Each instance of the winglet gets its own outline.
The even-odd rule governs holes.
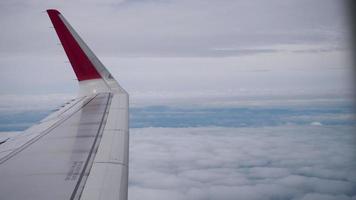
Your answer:
[[[77,34],[72,32],[75,32],[66,22],[60,12],[54,9],[48,9],[47,12],[53,24],[59,38],[66,53],[76,75],[79,81],[95,79],[101,78],[99,73],[82,48],[79,43],[78,38],[76,38]]]

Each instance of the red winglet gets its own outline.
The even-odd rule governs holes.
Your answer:
[[[94,79],[102,78],[98,72],[78,43],[60,17],[61,13],[56,10],[50,8],[47,12],[53,24],[59,38],[65,51],[75,73],[79,81]]]

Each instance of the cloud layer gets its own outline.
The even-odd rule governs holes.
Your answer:
[[[351,104],[339,104],[332,101],[327,104],[311,104],[310,98],[307,105],[271,106],[220,107],[198,107],[194,106],[168,107],[163,106],[131,108],[131,127],[145,127],[130,129],[130,173],[129,198],[133,200],[141,198],[158,200],[163,199],[193,200],[218,199],[269,199],[273,200],[282,199],[346,199],[356,199],[356,187],[355,134],[356,128],[355,113]],[[48,108],[52,103],[61,101],[54,96],[32,97],[33,106],[37,102],[43,102],[42,107],[23,107],[13,111],[9,106],[3,106],[0,118],[0,129],[5,130],[19,130],[12,127],[22,127],[31,125],[48,113],[48,109],[43,112],[43,106]],[[6,104],[12,98],[16,99],[16,96],[7,96]],[[254,100],[263,103],[265,99],[261,97]],[[5,139],[11,135],[1,135]],[[66,98],[62,94],[56,97]],[[24,98],[23,102],[30,102]]]
[[[130,174],[129,199],[176,199],[194,200],[207,199],[336,199],[356,199],[356,165],[354,157],[354,127],[285,126],[270,128],[151,128],[131,129],[130,152]]]
[[[297,43],[308,44],[337,44],[346,38],[347,26],[343,2],[331,0],[311,1],[305,0],[274,0],[266,2],[259,0],[250,1],[236,0],[217,1],[213,0],[182,0],[178,1],[170,0],[121,0],[61,2],[40,0],[38,1],[4,1],[0,3],[0,24],[4,27],[0,35],[0,43],[4,45],[0,49],[0,53],[6,52],[19,53],[45,53],[54,52],[55,46],[51,46],[46,43],[54,38],[46,29],[49,25],[47,17],[41,12],[49,8],[56,8],[62,11],[75,27],[79,26],[84,38],[88,38],[98,51],[108,55],[175,56],[215,56],[244,54],[255,51],[255,47],[279,44],[293,44]],[[22,34],[25,29],[28,34]]]
[[[254,93],[307,93],[311,94],[335,91],[335,96],[351,91],[351,68],[348,44],[348,28],[343,1],[327,0],[271,0],[267,2],[262,0],[150,0],[60,1],[31,0],[27,1],[0,1],[0,25],[3,29],[0,33],[0,49],[1,83],[0,94],[76,92],[76,79],[61,46],[57,45],[58,39],[47,16],[43,11],[49,8],[58,8],[133,98],[134,104],[137,96],[145,98],[148,93],[163,96],[168,95],[189,95],[219,93],[227,94]]]

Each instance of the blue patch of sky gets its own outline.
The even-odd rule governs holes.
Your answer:
[[[42,119],[49,115],[52,112],[49,110],[36,110],[30,111],[26,110],[28,111],[5,112],[0,113],[0,131],[20,131],[24,130],[38,122]]]
[[[204,127],[208,126],[231,127],[253,127],[276,126],[292,124],[297,125],[308,125],[314,122],[320,123],[323,125],[348,125],[355,126],[356,122],[355,118],[356,114],[352,105],[340,105],[331,107],[330,106],[298,107],[285,107],[281,108],[275,107],[257,107],[211,108],[198,108],[155,106],[135,108],[130,108],[130,128],[158,127],[171,127],[175,128],[186,127]],[[11,112],[0,113],[0,131],[22,131],[36,123],[48,115],[52,111],[46,110]]]
[[[352,106],[322,107],[299,107],[277,108],[266,108],[262,107],[248,108],[244,107],[238,108],[177,108],[156,106],[152,107],[134,108],[130,109],[130,125],[132,128],[155,127],[201,127],[210,126],[233,127],[252,127],[277,126],[289,124],[302,125],[310,124],[314,122],[319,122],[324,125],[356,125],[356,121],[354,117],[355,113]]]

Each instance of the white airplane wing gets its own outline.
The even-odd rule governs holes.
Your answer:
[[[56,10],[46,10],[49,16],[78,79],[80,87],[79,97],[69,102],[62,108],[16,137],[8,139],[0,144],[0,200],[75,200],[79,199],[92,200],[108,200],[115,199],[122,200],[127,199],[128,175],[128,150],[129,140],[128,117],[128,94],[120,86],[60,13]]]

